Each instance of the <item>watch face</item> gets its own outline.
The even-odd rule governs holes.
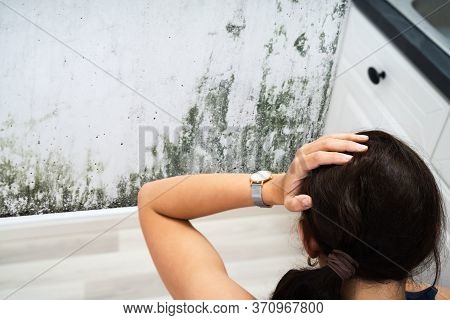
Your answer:
[[[265,181],[269,179],[271,177],[272,173],[269,171],[259,171],[257,172],[252,174],[251,177],[250,176],[252,182],[260,183]]]

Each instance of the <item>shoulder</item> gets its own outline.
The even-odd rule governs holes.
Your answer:
[[[429,287],[430,289],[430,285],[425,283],[417,283],[409,279],[406,283],[406,291],[413,294],[415,293],[419,293],[423,291],[426,291]],[[435,290],[437,291],[435,297],[436,300],[450,300],[450,289],[440,286],[434,286]]]

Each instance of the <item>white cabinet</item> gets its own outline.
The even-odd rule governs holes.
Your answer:
[[[419,153],[425,158],[429,160],[440,136],[450,109],[448,99],[438,92],[428,80],[416,68],[356,7],[352,6],[350,10],[341,45],[335,84],[331,98],[330,106],[325,125],[325,133],[371,129],[381,129],[397,136],[407,142]],[[372,83],[368,75],[368,70],[371,66],[379,72],[384,71],[386,76],[377,84]]]
[[[440,137],[435,149],[431,160],[432,164],[435,168],[438,173],[442,178],[448,187],[450,187],[450,120],[448,120]]]

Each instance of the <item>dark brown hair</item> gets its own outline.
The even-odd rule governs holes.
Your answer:
[[[382,131],[358,132],[369,136],[368,151],[359,153],[348,153],[354,156],[347,164],[322,166],[312,171],[309,176],[302,181],[300,193],[311,195],[314,207],[303,212],[303,232],[316,240],[323,254],[327,255],[334,249],[342,250],[351,256],[359,264],[354,277],[377,282],[400,281],[416,274],[435,262],[435,283],[439,277],[440,267],[439,251],[442,232],[444,225],[444,211],[440,191],[431,172],[423,160],[407,145],[393,136]],[[282,277],[273,294],[272,299],[341,299],[342,280],[328,266],[315,269],[291,270]]]

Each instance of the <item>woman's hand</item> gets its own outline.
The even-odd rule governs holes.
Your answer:
[[[284,202],[285,207],[289,210],[295,212],[306,210],[312,206],[312,200],[310,196],[302,194],[296,195],[300,187],[302,179],[308,175],[308,172],[322,165],[334,164],[339,165],[346,163],[353,157],[340,152],[363,152],[369,148],[365,145],[357,143],[369,140],[368,136],[349,133],[342,133],[340,134],[334,134],[323,136],[312,142],[304,145],[297,150],[295,157],[291,163],[287,172],[283,178]]]

